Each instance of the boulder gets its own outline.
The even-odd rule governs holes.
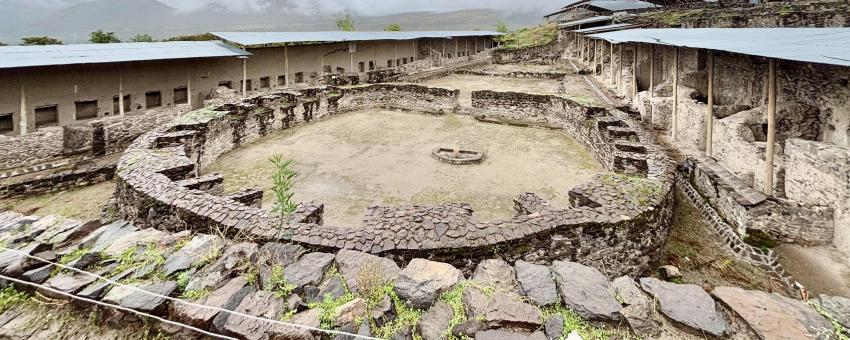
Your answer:
[[[105,254],[111,257],[118,257],[126,250],[140,244],[155,243],[169,235],[168,233],[151,228],[140,230],[131,232],[115,239],[102,250]],[[100,251],[98,250],[92,249],[92,251]]]
[[[508,339],[515,340],[547,340],[546,336],[543,332],[537,331],[539,332],[529,333],[522,332],[503,330],[488,330],[486,331],[478,332],[475,337],[475,340],[504,340]]]
[[[186,286],[185,290],[192,290],[211,289],[218,286],[219,283],[232,276],[233,273],[243,269],[254,260],[258,249],[256,244],[244,242],[229,246],[224,250],[222,255],[217,259],[215,263],[204,268],[200,272],[196,273]]]
[[[615,297],[606,277],[594,268],[571,262],[555,261],[551,267],[566,307],[575,311],[585,319],[594,320],[616,320],[620,318],[619,311],[622,307]]]
[[[556,340],[561,339],[564,332],[564,325],[565,321],[563,317],[559,314],[553,314],[546,319],[544,324],[544,328],[545,334],[549,340]]]
[[[547,306],[556,304],[560,302],[560,298],[557,291],[556,284],[548,267],[523,261],[517,261],[515,265],[516,274],[519,285],[519,290],[522,295],[527,297],[540,306]]]
[[[329,253],[314,252],[303,255],[296,261],[288,266],[284,270],[284,277],[287,282],[296,286],[296,291],[300,291],[306,286],[318,286],[324,276],[325,271],[330,267],[334,260],[334,255]]]
[[[462,272],[449,264],[421,259],[413,259],[404,270],[400,272],[395,284],[395,290],[398,295],[409,303],[411,307],[422,309],[428,308],[436,299],[442,293],[450,289],[459,282],[464,279]]]
[[[850,299],[838,296],[831,296],[820,294],[817,300],[817,303],[847,329],[850,329]]]
[[[746,290],[735,287],[717,287],[712,292],[713,296],[745,321],[756,333],[761,339],[813,339],[825,329],[832,329],[830,322],[809,306],[799,301],[775,294],[760,291]]]
[[[21,276],[21,278],[27,281],[35,283],[42,283],[49,279],[54,269],[54,265],[46,265],[24,272]]]
[[[463,290],[461,300],[464,305],[466,313],[467,319],[476,319],[485,317],[491,298],[483,291],[479,288],[474,286],[468,286]]]
[[[335,299],[345,295],[345,288],[342,279],[337,275],[328,275],[325,279],[315,291],[315,293],[305,294],[306,302],[321,302],[326,298]]]
[[[263,245],[258,252],[258,262],[262,265],[272,266],[274,265],[287,266],[295,262],[301,255],[307,251],[303,246],[291,243],[281,243],[271,242]]]
[[[420,334],[424,340],[436,340],[443,339],[448,332],[449,323],[453,315],[453,311],[451,307],[444,302],[440,301],[440,302],[435,303],[433,307],[423,314],[418,325]]]
[[[317,328],[319,328],[321,324],[320,315],[320,309],[315,308],[313,309],[309,309],[302,312],[298,313],[293,316],[287,321],[291,323],[301,325]]]
[[[484,322],[473,319],[461,323],[453,327],[451,331],[454,336],[458,338],[468,337],[469,338],[474,338],[477,333],[488,329],[487,325]]]
[[[703,332],[715,336],[724,336],[728,331],[729,327],[722,314],[718,311],[714,300],[699,286],[688,284],[678,284],[665,282],[655,278],[640,278],[641,288],[655,298],[660,306],[661,312],[672,320],[699,332]]]
[[[335,312],[336,317],[335,324],[338,326],[348,325],[353,324],[355,320],[366,315],[367,315],[367,304],[365,300],[361,298],[357,298],[338,307]]]
[[[542,323],[542,315],[539,309],[530,304],[517,300],[518,296],[497,292],[491,298],[485,313],[485,320],[488,326],[492,328],[524,328],[530,330],[537,329]]]
[[[246,279],[241,276],[230,280],[220,287],[208,295],[192,302],[197,304],[231,310],[237,307],[244,297],[257,291],[254,287],[247,285]],[[219,314],[223,314],[226,319],[228,313],[221,313],[220,311],[207,308],[202,308],[186,304],[174,303],[174,315],[181,321],[188,324],[199,327],[208,327]]]
[[[625,305],[620,312],[633,332],[640,336],[648,338],[653,337],[659,334],[661,325],[654,317],[654,306],[648,298],[641,290],[633,279],[627,276],[623,276],[616,279],[612,282],[612,286],[620,301]]]
[[[162,267],[163,274],[167,277],[177,272],[185,270],[200,262],[203,257],[212,252],[219,252],[223,246],[222,240],[215,236],[207,235],[195,235],[185,246],[168,256]]]
[[[233,314],[229,316],[221,328],[221,330],[227,334],[250,340],[262,340],[272,338],[295,339],[313,339],[312,333],[302,328],[296,328],[292,326],[286,326]],[[245,314],[270,319],[279,320],[285,308],[283,299],[277,298],[273,292],[263,291],[256,291],[242,299],[235,311]]]
[[[139,229],[123,220],[119,220],[102,227],[87,235],[81,239],[77,245],[78,248],[89,248],[93,251],[101,251],[117,240]]]
[[[5,275],[16,277],[29,270],[37,265],[43,264],[44,263],[30,258],[23,254],[33,255],[47,249],[50,246],[40,243],[31,243],[15,251],[7,250],[0,252],[0,272]]]
[[[489,259],[481,262],[477,265],[473,275],[473,281],[475,281],[480,285],[486,287],[491,287],[497,290],[509,292],[516,292],[518,286],[514,270],[507,262],[497,259]]]
[[[385,294],[381,300],[376,304],[370,308],[369,312],[371,319],[375,321],[376,326],[380,327],[387,323],[388,323],[395,319],[395,315],[394,306],[392,300],[389,296]]]
[[[659,267],[659,273],[665,280],[670,281],[678,279],[682,277],[680,270],[676,267],[672,265],[666,265]]]
[[[380,286],[387,282],[394,280],[398,277],[400,268],[396,263],[389,259],[357,251],[347,250],[340,250],[336,255],[335,259],[339,270],[341,274],[346,281],[348,288],[352,291],[359,291],[359,281],[369,281]]]
[[[153,312],[161,310],[166,300],[165,298],[142,292],[144,291],[164,296],[169,296],[176,290],[177,286],[176,282],[172,281],[162,282],[142,285],[118,286],[113,287],[102,300],[105,302],[117,304],[123,307],[129,308],[145,312]],[[135,289],[129,287],[135,287]]]
[[[80,273],[66,273],[54,276],[45,282],[45,286],[67,293],[75,294],[86,286],[97,280],[94,276]]]

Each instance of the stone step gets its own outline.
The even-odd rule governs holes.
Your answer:
[[[646,154],[647,152],[645,145],[638,143],[627,141],[618,141],[620,140],[614,142],[614,147],[618,150],[626,152],[642,154]]]
[[[222,174],[218,173],[210,173],[212,174],[207,174],[197,177],[181,180],[176,182],[178,185],[189,189],[206,191],[215,194],[221,194],[223,191],[223,186],[224,178]]]
[[[619,151],[614,154],[614,167],[616,172],[642,176],[646,176],[649,171],[648,162],[645,154],[631,152]]]
[[[607,129],[607,134],[610,139],[618,140],[637,141],[638,137],[637,132],[635,129],[628,127],[613,126],[609,126]]]

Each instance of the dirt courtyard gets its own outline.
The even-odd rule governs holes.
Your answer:
[[[469,202],[475,210],[475,218],[482,221],[512,217],[513,197],[525,191],[535,192],[559,206],[567,206],[569,189],[592,177],[602,166],[580,145],[563,132],[480,123],[470,117],[454,115],[438,116],[380,110],[348,113],[281,132],[223,155],[204,172],[221,172],[225,177],[225,191],[232,192],[248,186],[264,189],[264,208],[270,209],[272,205],[270,156],[279,153],[295,160],[294,168],[298,173],[294,187],[296,201],[317,201],[325,204],[325,223],[333,225],[359,225],[366,207],[373,204],[394,205],[451,202]],[[458,142],[463,149],[485,150],[489,154],[484,164],[460,166],[441,163],[430,156],[433,148],[444,146],[453,146]]]

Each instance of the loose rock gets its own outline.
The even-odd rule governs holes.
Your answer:
[[[435,305],[421,317],[418,327],[421,335],[424,340],[435,340],[442,339],[448,330],[449,322],[453,315],[453,311],[449,305],[441,301],[434,304]]]
[[[355,291],[359,291],[359,281],[370,281],[380,286],[389,281],[395,280],[399,274],[400,268],[396,263],[389,259],[357,251],[347,250],[340,250],[335,257],[338,268],[340,272],[345,279],[350,290]]]
[[[515,265],[517,280],[518,280],[521,294],[528,297],[540,306],[547,306],[556,304],[560,301],[555,282],[552,278],[552,274],[548,267],[523,261],[517,261]]]
[[[812,308],[802,302],[774,294],[758,291],[745,290],[737,287],[718,287],[711,292],[718,300],[730,308],[733,312],[739,316],[763,339],[813,339],[825,329],[831,329],[831,324]]]
[[[529,304],[516,300],[516,297],[503,293],[495,293],[490,301],[485,314],[486,323],[493,328],[524,328],[530,330],[538,328],[542,323],[542,316],[540,310]]]
[[[448,290],[463,279],[463,274],[457,269],[449,264],[421,259],[413,259],[404,270],[400,272],[395,284],[395,291],[399,296],[407,301],[412,307],[421,309],[428,308],[441,293]]]
[[[596,320],[619,320],[619,311],[622,307],[613,296],[613,291],[606,277],[594,268],[571,262],[555,261],[552,266],[553,271],[563,299],[566,306],[575,311],[585,319]]]
[[[518,284],[515,275],[514,269],[505,261],[497,259],[489,259],[479,263],[476,268],[473,275],[473,280],[479,284],[486,287],[491,287],[497,290],[509,292],[516,292]]]
[[[643,290],[656,298],[664,315],[675,321],[699,332],[704,332],[716,336],[721,336],[727,333],[728,325],[722,314],[717,310],[714,300],[699,286],[687,284],[676,284],[662,281],[655,278],[641,278],[640,283]]]

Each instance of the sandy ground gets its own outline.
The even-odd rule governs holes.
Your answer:
[[[790,244],[778,246],[777,251],[780,257],[780,262],[786,270],[793,274],[809,291],[815,294],[823,294],[850,297],[850,266],[848,266],[846,255],[840,253],[837,249],[826,247],[804,247]]]
[[[53,193],[15,199],[0,199],[0,210],[13,210],[21,213],[42,216],[53,214],[83,220],[99,218],[101,214],[101,209],[111,197],[115,188],[114,182],[109,181],[90,186]]]
[[[600,105],[601,102],[592,89],[580,76],[567,76],[564,83],[566,93],[558,94],[558,90],[561,84],[558,80],[527,78],[519,78],[484,76],[452,74],[448,76],[423,82],[423,85],[441,87],[460,90],[460,105],[466,107],[471,106],[471,92],[478,90],[509,91],[537,94],[557,94],[583,104]]]
[[[224,155],[204,172],[221,172],[225,177],[225,191],[232,192],[244,187],[259,187],[264,189],[264,207],[270,208],[272,204],[269,156],[279,153],[295,160],[294,169],[299,173],[294,188],[296,201],[314,200],[325,203],[325,220],[327,224],[359,224],[365,209],[372,204],[396,205],[425,203],[464,202],[472,204],[477,219],[483,221],[510,217],[512,213],[512,198],[525,191],[536,192],[560,207],[568,204],[568,190],[598,172],[601,166],[586,150],[563,132],[480,123],[470,117],[453,115],[436,116],[388,111],[363,111],[331,117],[325,120],[284,131]],[[432,148],[460,144],[461,148],[486,150],[489,156],[482,165],[457,166],[441,163],[431,157]]]

